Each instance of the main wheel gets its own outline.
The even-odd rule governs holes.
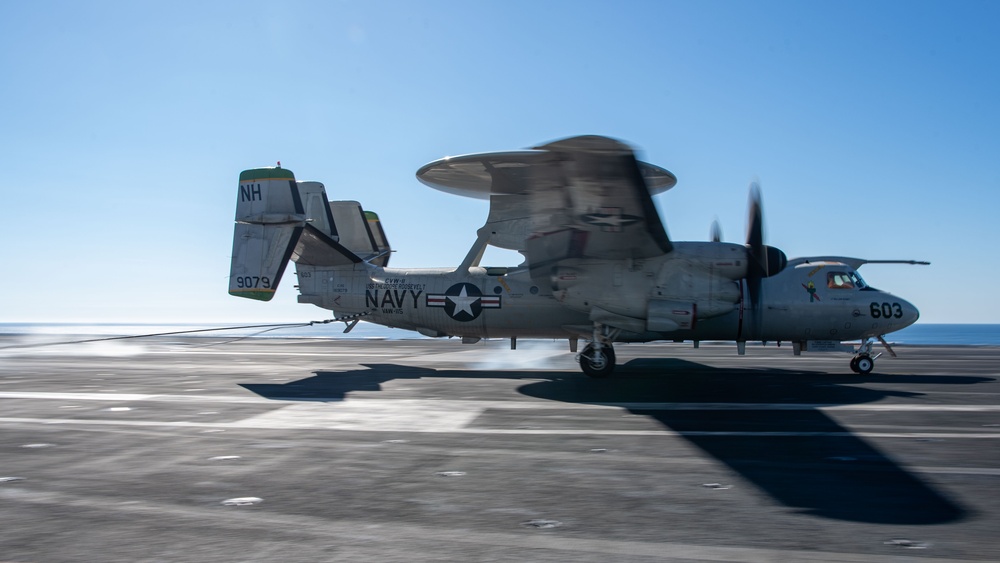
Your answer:
[[[870,356],[866,355],[862,355],[857,358],[855,363],[857,368],[857,372],[861,374],[866,375],[871,373],[874,367],[874,360]]]
[[[615,365],[615,354],[612,346],[602,346],[598,353],[592,344],[588,344],[584,349],[580,355],[580,365],[584,373],[590,377],[601,378],[607,377],[613,372]]]
[[[859,358],[860,357],[856,356],[850,360],[850,369],[855,373],[860,373],[858,366],[858,360]]]

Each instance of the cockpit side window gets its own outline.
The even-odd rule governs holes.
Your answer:
[[[867,283],[863,280],[857,272],[853,271],[848,271],[848,275],[856,287],[860,289],[863,289],[868,287]]]
[[[832,272],[828,272],[828,288],[833,289],[854,289],[856,275],[852,272],[834,271]]]

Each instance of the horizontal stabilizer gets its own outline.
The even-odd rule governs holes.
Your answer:
[[[362,261],[358,256],[311,225],[307,225],[297,236],[291,258],[295,263],[313,266],[348,266]]]

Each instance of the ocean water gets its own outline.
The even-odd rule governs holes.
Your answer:
[[[1000,345],[1000,324],[924,324],[918,323],[887,336],[887,340],[903,344],[918,345],[964,345],[991,346]]]
[[[254,328],[228,328],[224,330],[207,330],[228,326],[224,324],[179,324],[67,323],[0,323],[0,335],[23,335],[46,340],[70,340],[119,336],[150,335],[185,331],[206,331],[187,334],[193,336],[231,338],[314,338],[331,339],[336,338],[359,339],[420,339],[427,338],[415,332],[389,328],[365,322],[359,322],[350,333],[344,334],[344,323],[309,326],[285,326],[277,327],[270,323],[249,323],[240,326],[261,325]],[[907,345],[953,345],[1000,346],[1000,324],[925,324],[919,323],[885,337],[890,342]]]

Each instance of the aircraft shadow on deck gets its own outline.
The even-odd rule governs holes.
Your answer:
[[[393,380],[427,378],[488,379],[531,379],[518,390],[528,396],[555,401],[582,404],[628,403],[630,412],[657,420],[761,489],[779,503],[806,513],[833,519],[881,524],[918,525],[948,523],[968,517],[967,511],[817,408],[782,410],[772,405],[790,404],[845,405],[874,402],[889,397],[909,397],[921,394],[873,390],[855,386],[859,383],[882,381],[915,384],[975,384],[993,380],[983,377],[903,375],[883,376],[833,375],[819,372],[767,369],[717,368],[680,359],[644,359],[628,362],[610,379],[593,379],[580,374],[563,372],[440,370],[391,364],[365,364],[365,369],[342,372],[315,371],[314,376],[286,384],[243,384],[248,390],[271,399],[314,401],[337,401],[356,391],[380,391],[383,383]],[[658,409],[653,403],[701,403],[694,409]],[[716,409],[703,403],[726,403]]]
[[[362,392],[381,391],[383,382],[411,379],[452,377],[464,379],[479,378],[483,379],[538,378],[553,374],[544,374],[540,376],[534,372],[452,371],[391,364],[362,364],[366,369],[346,371],[316,371],[313,376],[284,384],[239,384],[243,387],[263,397],[276,400],[337,401],[345,399],[350,392]],[[560,372],[560,376],[568,375]]]

